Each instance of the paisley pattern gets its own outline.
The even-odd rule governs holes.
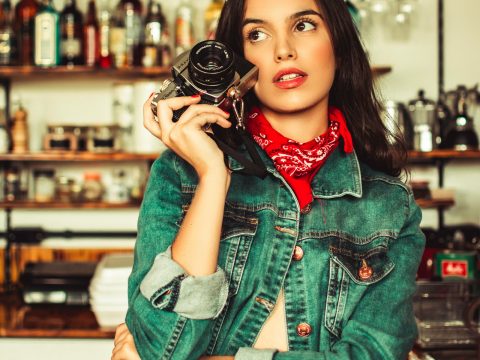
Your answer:
[[[316,173],[325,162],[330,154],[336,149],[340,142],[340,138],[343,138],[345,152],[353,152],[352,139],[347,127],[342,113],[337,109],[333,107],[329,109],[329,125],[326,132],[305,143],[301,143],[287,138],[275,130],[270,124],[259,108],[253,108],[249,116],[249,120],[247,123],[247,128],[255,141],[271,158],[276,168],[292,187],[299,201],[301,208],[313,200],[310,187],[310,183]]]

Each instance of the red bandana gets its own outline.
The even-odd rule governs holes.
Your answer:
[[[276,168],[292,188],[299,202],[300,209],[303,209],[312,202],[313,196],[310,184],[312,179],[339,143],[340,137],[342,137],[344,142],[344,150],[347,154],[353,151],[353,144],[352,139],[347,127],[345,119],[341,111],[333,107],[329,107],[329,127],[325,133],[305,143],[300,143],[285,137],[275,130],[270,124],[259,108],[255,107],[251,111],[247,125],[248,130],[258,144],[270,157],[273,161]]]

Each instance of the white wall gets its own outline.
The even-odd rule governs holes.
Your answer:
[[[399,101],[407,101],[415,97],[418,89],[425,89],[428,97],[435,99],[438,91],[437,80],[438,67],[437,52],[437,0],[419,0],[416,15],[409,38],[405,40],[393,39],[386,30],[377,24],[364,34],[364,39],[373,64],[385,64],[393,66],[393,72],[380,78],[379,85],[385,97]],[[48,80],[24,80],[13,83],[12,93],[20,95],[28,110],[32,137],[31,144],[32,150],[40,150],[39,133],[43,133],[47,122],[108,122],[112,120],[112,87],[115,80],[70,80],[52,78]],[[445,78],[447,90],[461,83],[471,86],[480,81],[480,46],[478,42],[478,15],[480,11],[480,0],[447,0],[445,6]],[[135,230],[137,210],[107,211],[52,211],[14,211],[12,221],[15,226],[40,224],[51,229],[86,229],[117,228],[121,230]],[[476,185],[480,182],[480,161],[463,162],[453,161],[447,166],[445,184],[457,191],[457,205],[446,213],[446,224],[463,223],[480,223],[480,191]],[[436,185],[436,174],[433,168],[413,168],[414,178],[419,177],[431,179],[432,185]],[[135,107],[140,109],[144,100],[149,94],[146,87],[140,86],[135,97]],[[436,226],[436,211],[427,209],[424,213],[424,226]],[[209,0],[192,1],[198,9],[198,33],[202,31],[201,15]],[[173,10],[180,0],[162,2],[168,17],[172,20]],[[0,216],[0,229],[5,229],[5,217]],[[87,0],[82,0],[78,2],[81,9],[85,9]],[[480,135],[480,119],[476,119],[476,126]],[[58,10],[62,8],[62,1],[55,1]],[[99,165],[81,164],[89,168]]]

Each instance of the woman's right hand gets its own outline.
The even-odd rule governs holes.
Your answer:
[[[145,128],[162,141],[165,145],[176,153],[193,166],[200,178],[208,173],[223,171],[228,172],[224,162],[224,157],[223,153],[216,144],[206,133],[205,128],[212,124],[216,124],[224,128],[228,128],[232,125],[228,119],[229,114],[214,105],[198,104],[201,100],[201,96],[185,97],[177,97],[159,101],[157,105],[157,122],[151,110],[151,102],[153,98],[153,93],[145,104],[143,110],[144,124]],[[178,110],[187,106],[189,107],[181,116],[178,122],[173,122],[173,111]]]

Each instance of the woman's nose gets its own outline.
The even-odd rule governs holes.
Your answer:
[[[275,58],[277,62],[288,60],[295,59],[297,55],[294,47],[291,42],[287,39],[285,39],[278,43],[276,49]]]

